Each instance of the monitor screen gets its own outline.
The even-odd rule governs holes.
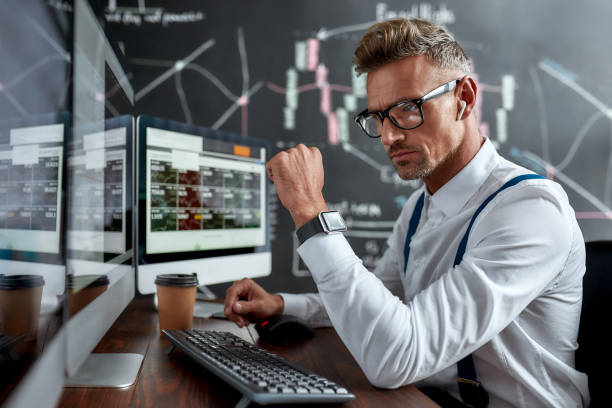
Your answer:
[[[205,140],[200,137],[153,128],[147,128],[147,159],[146,163],[147,181],[146,207],[147,221],[146,253],[152,254],[193,251],[205,251],[229,248],[255,247],[265,245],[265,149],[239,145],[211,139]]]
[[[269,258],[269,248],[267,206],[267,181],[265,165],[268,146],[266,141],[215,130],[141,115],[138,119],[140,191],[142,195],[140,229],[141,254],[139,264],[139,288],[144,294],[153,291],[152,282],[157,273],[161,273],[172,265],[187,273],[197,273],[201,283],[216,283],[232,280],[238,276],[231,266],[238,260],[247,260],[248,256]],[[257,263],[250,268],[244,264],[241,274],[263,276],[269,274],[269,265],[260,268]],[[211,271],[205,264],[213,259],[223,263],[226,273]]]
[[[0,270],[7,275],[28,275],[34,273],[42,276],[45,282],[42,294],[42,314],[58,308],[60,301],[57,297],[64,292],[65,272],[64,262],[63,193],[65,187],[64,166],[64,143],[70,127],[70,115],[66,113],[36,115],[17,119],[0,120]]]
[[[59,260],[60,244],[61,187],[63,183],[62,167],[64,134],[68,125],[57,115],[48,115],[28,119],[29,125],[25,125],[26,119],[12,125],[6,121],[0,127],[0,250],[11,251],[10,258],[25,259],[28,252],[41,253],[50,261]],[[3,258],[7,258],[9,254],[5,252]],[[46,124],[40,122],[52,122]]]

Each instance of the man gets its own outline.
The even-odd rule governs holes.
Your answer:
[[[365,269],[342,235],[319,233],[307,237],[297,250],[312,274],[320,293],[306,295],[270,294],[249,279],[238,281],[227,291],[225,313],[240,326],[275,313],[297,314],[317,326],[331,323],[372,384],[379,387],[394,388],[409,384],[421,386],[440,403],[475,406],[588,406],[587,377],[573,368],[582,296],[582,279],[585,269],[584,241],[562,187],[500,157],[490,141],[480,136],[474,111],[477,92],[464,51],[443,28],[427,21],[398,19],[376,24],[366,32],[354,55],[357,72],[367,74],[368,109],[355,118],[369,137],[380,137],[389,157],[402,179],[422,179],[425,185],[409,198],[388,241],[388,248],[373,274]],[[319,213],[328,209],[321,193],[324,179],[320,151],[301,145],[272,157],[267,165],[268,173],[299,232],[316,222]]]

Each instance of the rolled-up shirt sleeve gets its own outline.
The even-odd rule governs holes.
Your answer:
[[[335,329],[372,384],[379,387],[394,388],[424,379],[450,366],[482,346],[505,328],[534,299],[539,295],[563,269],[572,240],[571,213],[543,188],[538,195],[518,187],[510,192],[500,194],[488,205],[475,222],[461,264],[442,273],[441,277],[406,302],[389,290],[377,276],[366,269],[343,236],[318,234],[303,244],[298,251],[311,272],[319,290],[320,299]]]

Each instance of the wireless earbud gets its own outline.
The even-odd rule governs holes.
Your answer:
[[[467,104],[465,103],[467,102],[463,101],[464,100],[460,101],[462,106],[460,111],[457,117],[457,121],[461,120],[463,114]]]

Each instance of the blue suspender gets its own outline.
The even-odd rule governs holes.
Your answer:
[[[489,399],[488,394],[482,385],[478,380],[472,355],[470,354],[457,363],[457,380],[461,397],[463,402],[474,407],[487,407]],[[513,178],[488,197],[478,208],[474,214],[463,237],[460,242],[453,265],[454,267],[460,264],[466,250],[468,237],[475,220],[485,207],[491,201],[503,190],[527,179],[545,179],[545,177],[535,174],[527,174]],[[410,221],[404,248],[404,275],[406,272],[407,264],[410,252],[410,247],[411,239],[416,231],[420,220],[424,202],[424,192],[418,199]]]
[[[422,193],[418,199],[414,210],[409,223],[409,226],[404,248],[404,269],[403,267],[404,275],[406,272],[407,264],[410,252],[410,243],[411,239],[415,232],[417,228],[419,223],[424,202],[424,193]]]
[[[454,267],[460,264],[466,249],[468,237],[472,227],[476,218],[489,202],[493,200],[497,195],[499,193],[507,188],[511,187],[524,180],[529,179],[546,179],[542,176],[537,174],[527,174],[525,175],[518,176],[512,179],[507,182],[501,187],[487,198],[478,208],[474,214],[469,224],[465,234],[460,242],[460,244],[454,261],[453,266]]]

